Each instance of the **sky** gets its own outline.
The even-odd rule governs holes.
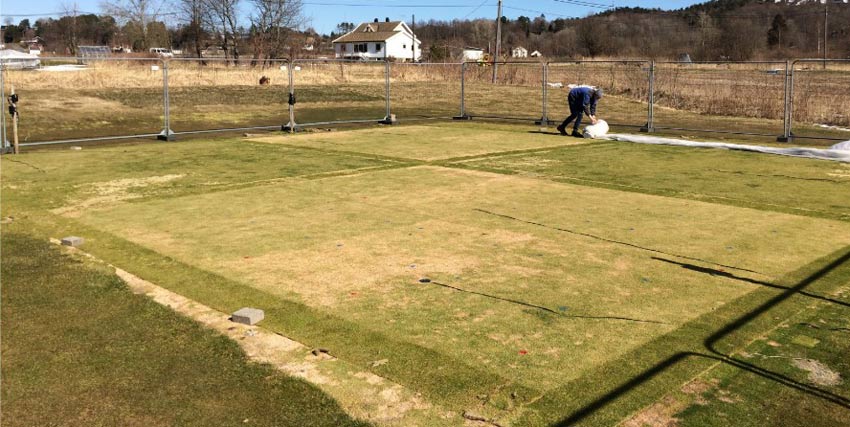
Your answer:
[[[414,14],[418,23],[432,19],[445,20],[482,18],[495,19],[497,12],[497,0],[380,0],[376,1],[356,0],[303,0],[305,14],[309,25],[321,33],[331,33],[340,22],[371,22],[374,18],[411,21]],[[508,0],[503,0],[503,15],[511,19],[522,15],[533,17],[545,14],[548,19],[575,17],[580,17],[604,10],[602,6],[677,9],[706,0]],[[76,4],[79,11],[93,13],[101,13],[100,0],[0,0],[0,22],[6,23],[8,18],[15,23],[26,17],[34,21],[40,16],[60,16],[66,5]],[[246,16],[250,13],[249,0],[243,0],[242,10]],[[177,3],[172,0],[165,3]]]

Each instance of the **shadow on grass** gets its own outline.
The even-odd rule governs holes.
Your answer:
[[[793,289],[769,282],[736,275],[725,271],[696,265],[658,257],[651,257],[655,260],[679,266],[687,270],[710,275],[722,277],[771,288],[783,290]],[[802,290],[797,292],[801,295],[850,308],[850,303],[830,298]]]
[[[850,249],[845,249],[843,254],[836,259],[778,295],[773,297],[719,329],[702,342],[708,353],[701,353],[688,351],[676,353],[642,372],[590,403],[580,408],[553,425],[560,427],[572,426],[584,420],[625,394],[647,382],[687,358],[706,358],[742,369],[764,378],[843,407],[850,410],[850,399],[810,385],[799,382],[784,375],[764,369],[726,354],[716,348],[720,340],[736,331],[779,304],[802,292],[813,283],[850,261]]]

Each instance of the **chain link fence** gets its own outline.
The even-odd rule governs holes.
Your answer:
[[[462,102],[464,108],[461,116],[468,118],[483,118],[513,120],[540,120],[543,116],[543,87],[545,83],[544,75],[545,65],[541,63],[515,62],[482,63],[469,62],[464,64]]]
[[[170,119],[169,124],[175,134],[240,129],[279,128],[288,122],[289,62],[284,60],[262,60],[242,59],[235,61],[218,59],[175,59],[166,61]]]
[[[460,106],[462,78],[462,64],[454,63],[390,63],[391,113],[396,115],[400,121],[439,119],[450,119],[458,114]]]
[[[287,128],[293,131],[299,127],[344,123],[377,122],[385,120],[389,115],[389,63],[375,61],[371,62],[344,60],[298,60],[293,62],[290,72],[292,85],[290,89],[292,110],[292,119]]]
[[[654,128],[662,130],[685,130],[757,136],[777,136],[783,133],[786,62],[700,62],[688,63],[656,62],[654,70]]]
[[[442,119],[499,119],[527,121],[545,125],[557,124],[568,115],[567,94],[576,85],[602,86],[607,91],[598,113],[614,127],[639,128],[643,131],[726,133],[776,137],[781,141],[804,139],[827,141],[850,139],[850,60],[798,60],[782,62],[659,62],[644,60],[614,61],[418,63],[371,62],[343,60],[260,60],[121,58],[42,58],[37,68],[20,67],[6,59],[0,60],[3,116],[1,142],[11,139],[7,97],[13,88],[20,99],[18,133],[21,146],[137,138],[174,139],[182,134],[255,129],[295,130],[306,127],[345,123],[382,123]]]

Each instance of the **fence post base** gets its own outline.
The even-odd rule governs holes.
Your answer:
[[[535,125],[543,126],[547,126],[556,124],[556,121],[548,119],[549,118],[544,116],[539,120],[535,121]]]
[[[788,143],[793,142],[794,138],[794,134],[787,136],[782,135],[782,136],[777,137],[777,142],[786,143]]]
[[[294,133],[298,131],[298,129],[297,125],[291,122],[281,126],[281,131],[283,132]]]
[[[639,132],[644,133],[653,133],[655,132],[655,128],[654,127],[650,127],[648,124],[643,126],[639,129]]]
[[[398,120],[396,118],[395,114],[390,114],[390,115],[384,118],[383,120],[379,121],[379,124],[390,125],[394,125],[398,124]]]
[[[171,129],[165,130],[164,128],[157,136],[157,140],[162,141],[168,141],[166,142],[176,141],[176,137],[174,133]]]
[[[468,115],[462,115],[460,116],[455,116],[451,119],[456,120],[472,120],[472,117]]]

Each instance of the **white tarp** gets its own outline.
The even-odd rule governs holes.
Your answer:
[[[37,68],[41,63],[38,56],[9,49],[0,50],[0,60],[2,63],[3,68],[12,69],[24,69]]]
[[[585,137],[596,139],[604,137],[609,131],[609,126],[605,120],[598,120],[595,125],[589,125],[585,128],[584,133]]]
[[[653,136],[626,134],[609,134],[600,138],[602,139],[645,144],[668,145],[707,148],[713,148],[746,151],[797,157],[845,162],[850,163],[850,141],[837,144],[828,149],[795,147],[783,148],[713,142],[699,142]]]

